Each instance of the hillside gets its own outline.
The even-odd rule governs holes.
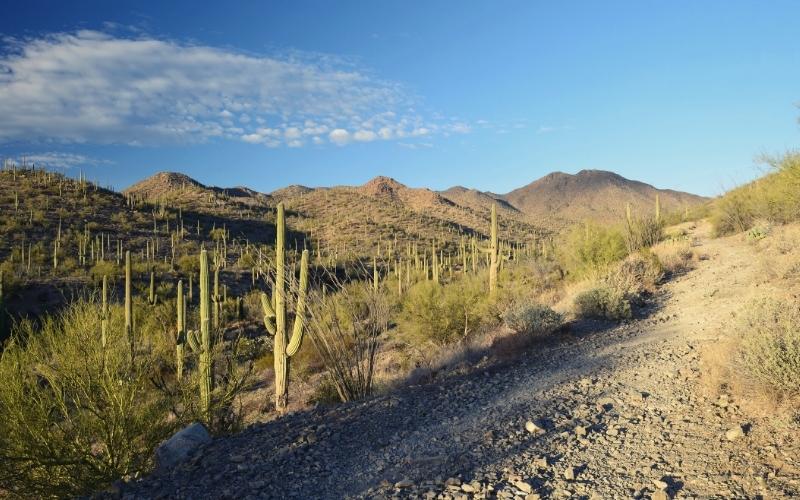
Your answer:
[[[686,226],[694,251],[703,255],[696,268],[665,283],[643,315],[625,323],[575,322],[568,332],[506,363],[492,364],[480,359],[433,383],[409,386],[356,403],[310,408],[252,427],[237,435],[213,440],[178,470],[166,470],[123,485],[120,494],[136,497],[259,496],[310,498],[608,498],[793,498],[800,494],[798,421],[751,410],[747,401],[726,390],[708,393],[705,353],[727,339],[743,301],[767,293],[787,295],[787,280],[766,278],[759,254],[784,238],[775,234],[761,249],[740,238],[709,239],[709,225]]]
[[[557,172],[551,173],[532,183],[503,195],[503,199],[534,220],[552,220],[558,224],[566,224],[588,220],[600,223],[611,223],[624,220],[626,203],[630,203],[634,213],[652,212],[656,195],[659,195],[662,209],[665,213],[683,210],[688,207],[707,201],[704,197],[676,191],[659,189],[645,183],[628,179],[611,172],[595,170],[583,170],[574,175]]]

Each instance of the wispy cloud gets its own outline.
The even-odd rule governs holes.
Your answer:
[[[293,53],[280,56],[253,54],[136,34],[126,37],[85,30],[25,39],[5,39],[0,61],[0,143],[16,141],[55,141],[65,143],[126,144],[134,145],[208,141],[217,137],[274,147],[284,146],[299,147],[309,144],[345,144],[438,135],[461,134],[471,131],[469,123],[424,113],[415,108],[416,100],[397,83],[385,81],[346,61],[332,56]]]
[[[91,157],[79,154],[60,152],[41,152],[39,153],[31,153],[19,155],[19,157],[12,160],[14,163],[21,164],[24,162],[29,165],[31,164],[42,167],[68,169],[79,167],[97,166],[112,163],[111,161]]]
[[[574,129],[570,126],[566,125],[555,126],[549,125],[542,125],[537,128],[536,133],[538,135],[552,133],[562,131],[568,131]]]

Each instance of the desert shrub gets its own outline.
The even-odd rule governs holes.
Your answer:
[[[104,261],[99,261],[93,265],[89,272],[91,277],[94,282],[101,282],[104,275],[110,278],[121,273],[122,269],[113,262],[108,260]]]
[[[626,223],[624,238],[628,253],[633,253],[642,249],[651,247],[659,242],[663,236],[663,221],[653,216],[645,216],[647,217],[635,218]]]
[[[327,382],[333,385],[340,401],[350,401],[369,396],[372,391],[375,358],[380,337],[389,329],[390,307],[386,295],[379,290],[374,290],[370,283],[363,281],[358,281],[345,285],[337,284],[337,290],[324,296],[313,294],[309,309],[309,335],[326,368]]]
[[[184,255],[176,258],[176,265],[182,272],[186,273],[190,273],[195,275],[199,274],[199,262],[196,255]]]
[[[125,336],[120,308],[113,309],[106,346],[101,345],[100,318],[95,304],[80,301],[58,316],[45,318],[39,327],[28,321],[21,321],[0,358],[0,452],[0,487],[24,496],[72,496],[98,489],[118,478],[146,470],[149,466],[154,447],[171,433],[180,422],[166,418],[170,403],[169,398],[153,389],[150,379],[156,373],[158,362],[140,350],[133,357],[130,344]]]
[[[557,330],[561,325],[563,321],[562,315],[543,305],[537,304],[514,304],[507,309],[503,315],[503,321],[506,326],[517,333],[537,337],[547,336]]]
[[[739,327],[738,344],[734,361],[736,370],[748,383],[767,390],[779,399],[794,398],[800,396],[800,311],[796,303],[776,300],[762,300],[753,303],[749,306]]]
[[[447,285],[440,285],[430,281],[421,282],[411,287],[404,299],[402,309],[402,328],[419,342],[431,341],[441,345],[461,339],[479,327],[489,316],[489,304],[485,281],[480,276],[468,275],[460,278]]]
[[[716,200],[712,205],[710,218],[717,236],[747,231],[759,220],[782,224],[800,219],[800,152],[791,152],[780,157],[763,159],[772,171],[763,177],[743,186],[732,190]]]
[[[587,224],[583,226],[573,228],[562,240],[558,246],[559,259],[567,273],[577,279],[604,270],[611,264],[623,258],[627,254],[624,237],[617,229]]]
[[[664,268],[656,255],[647,249],[629,256],[609,271],[603,279],[611,287],[622,292],[628,299],[638,302],[645,293],[653,293],[657,284],[664,278]]]
[[[623,291],[612,287],[606,284],[601,283],[595,287],[579,294],[575,298],[574,302],[576,314],[580,317],[587,318],[597,318],[615,320],[628,319],[632,317],[632,307],[630,302]]]

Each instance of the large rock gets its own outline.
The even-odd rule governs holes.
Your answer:
[[[206,444],[211,442],[212,439],[204,426],[199,423],[193,423],[175,434],[170,438],[162,443],[156,450],[156,458],[159,469],[170,469],[190,458],[199,448]]]

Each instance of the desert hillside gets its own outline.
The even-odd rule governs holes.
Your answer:
[[[784,297],[800,290],[796,274],[764,273],[781,246],[797,240],[800,228],[792,227],[774,233],[755,246],[741,235],[712,240],[708,223],[684,228],[696,263],[662,285],[650,306],[633,320],[618,325],[601,322],[578,322],[565,334],[501,364],[480,361],[481,353],[434,384],[414,386],[366,401],[334,407],[307,408],[283,419],[252,427],[240,435],[213,441],[187,465],[126,486],[122,493],[148,497],[158,494],[194,496],[202,495],[247,497],[268,484],[272,495],[335,498],[495,498],[788,498],[800,495],[800,472],[794,459],[800,455],[800,428],[797,421],[777,419],[750,399],[715,385],[718,381],[707,376],[731,335],[742,303],[766,295]],[[662,254],[669,253],[673,242],[655,250]],[[290,472],[297,478],[289,483],[282,479]],[[786,257],[779,259],[781,270],[790,263]]]
[[[646,183],[627,179],[612,172],[593,170],[583,170],[574,175],[557,172],[551,173],[528,185],[505,194],[502,198],[522,212],[534,219],[552,217],[564,225],[587,220],[602,223],[612,223],[622,220],[626,213],[626,204],[630,204],[633,212],[643,214],[652,210],[653,201],[658,195],[664,212],[680,212],[708,200],[699,196],[672,190],[658,189]]]

